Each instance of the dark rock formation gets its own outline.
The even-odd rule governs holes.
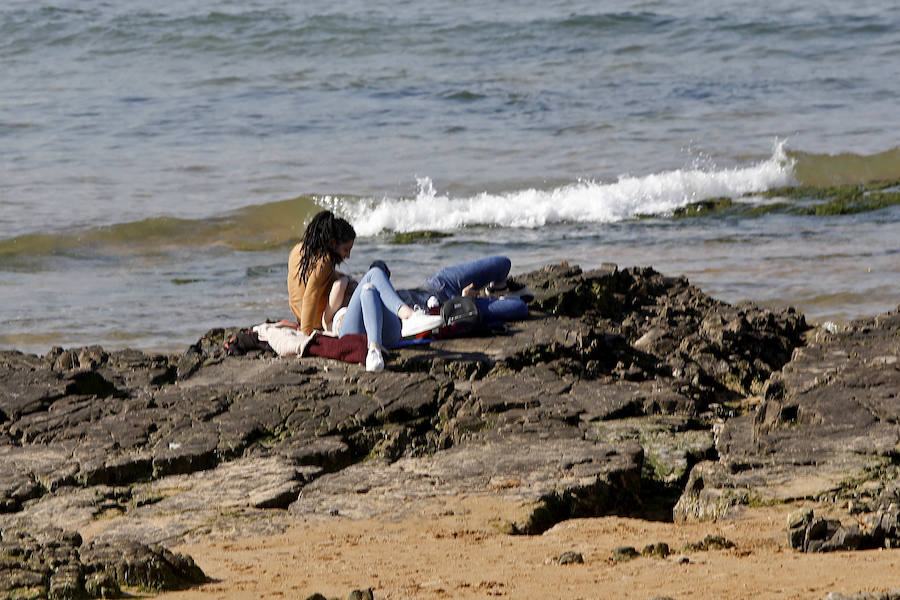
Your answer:
[[[161,547],[151,547],[135,542],[120,542],[113,545],[93,542],[83,545],[80,534],[55,528],[32,529],[28,531],[7,527],[0,532],[0,598],[106,598],[119,596],[122,587],[132,587],[155,592],[178,589],[206,581],[206,577],[189,557],[171,552]]]
[[[719,430],[716,447],[720,460],[695,465],[684,494],[675,509],[676,519],[721,517],[738,504],[754,500],[781,501],[800,499],[829,500],[845,503],[856,513],[885,510],[900,499],[896,453],[900,435],[900,309],[890,313],[854,322],[843,331],[831,332],[820,328],[810,333],[806,345],[796,349],[790,362],[764,384],[754,410],[727,420]]]
[[[882,547],[896,548],[900,543],[900,509],[893,507],[892,509],[878,512],[867,517],[863,529],[856,523],[843,525],[840,520],[815,517],[812,509],[807,508],[792,513],[788,519],[788,541],[791,547],[801,552],[826,552],[844,550],[868,549]]]
[[[748,304],[729,305],[708,297],[683,278],[666,277],[650,269],[617,269],[612,265],[590,272],[563,263],[518,277],[535,292],[532,318],[488,335],[443,340],[393,351],[386,372],[370,375],[361,366],[316,358],[282,359],[262,350],[231,356],[223,344],[239,329],[213,329],[182,354],[152,355],[132,350],[106,351],[98,347],[55,349],[43,357],[0,351],[0,526],[50,524],[74,529],[102,519],[100,542],[134,539],[146,544],[174,543],[192,536],[277,532],[295,517],[362,516],[407,509],[434,496],[475,493],[520,500],[523,513],[508,523],[509,532],[536,533],[566,518],[609,514],[670,518],[677,497],[682,518],[718,517],[775,483],[818,472],[824,461],[856,475],[876,457],[889,470],[896,438],[897,314],[883,316],[849,333],[820,336],[804,348],[805,319],[790,309],[775,311]],[[897,496],[898,488],[887,485],[866,492],[886,503]],[[849,411],[841,401],[848,393],[854,400]]]

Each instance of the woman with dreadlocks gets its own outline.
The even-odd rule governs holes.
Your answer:
[[[354,229],[346,220],[336,217],[329,211],[322,211],[315,215],[307,227],[302,241],[293,247],[289,256],[287,281],[290,307],[305,334],[312,334],[313,330],[325,327],[330,329],[334,314],[344,303],[344,297],[340,295],[341,288],[346,289],[350,278],[336,270],[337,266],[349,257],[356,237]]]
[[[303,240],[290,251],[287,280],[290,306],[304,333],[309,334],[320,327],[332,330],[340,336],[365,333],[368,341],[366,371],[380,371],[384,369],[383,351],[399,342],[402,335],[438,327],[442,323],[441,318],[414,311],[397,294],[384,271],[377,267],[371,268],[361,279],[349,299],[346,298],[350,279],[335,268],[349,257],[356,237],[354,229],[346,220],[336,217],[329,211],[321,211],[309,222]],[[341,308],[346,307],[345,312],[334,319]]]

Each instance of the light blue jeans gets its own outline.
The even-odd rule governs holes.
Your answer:
[[[351,334],[365,334],[369,343],[377,343],[387,347],[393,347],[401,338],[401,321],[397,313],[405,303],[397,294],[384,271],[376,267],[369,270],[361,279],[350,300],[340,328],[340,336]]]

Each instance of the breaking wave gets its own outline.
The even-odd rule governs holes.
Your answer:
[[[403,232],[427,229],[453,230],[476,225],[515,228],[536,228],[555,223],[602,223],[619,221],[646,215],[665,215],[696,201],[717,197],[735,197],[795,183],[793,172],[794,160],[785,153],[784,142],[779,142],[768,159],[745,167],[722,169],[682,169],[641,176],[624,176],[611,183],[585,180],[548,190],[529,189],[497,194],[485,193],[463,198],[453,198],[438,192],[429,178],[418,179],[418,194],[413,199],[391,198],[361,201],[326,197],[319,202],[350,219],[359,234],[369,236],[385,231]]]
[[[829,155],[789,151],[779,141],[768,158],[745,166],[732,168],[687,168],[639,176],[623,176],[612,182],[583,180],[549,189],[524,189],[498,193],[483,193],[457,198],[438,192],[430,178],[419,178],[416,197],[367,198],[343,195],[309,195],[241,208],[225,215],[199,219],[160,217],[72,231],[37,232],[0,241],[0,269],[30,269],[34,258],[56,256],[84,258],[146,254],[215,247],[241,251],[264,251],[285,247],[299,240],[309,219],[325,206],[351,221],[360,236],[375,236],[385,232],[404,232],[422,230],[451,231],[474,226],[535,229],[558,223],[609,223],[647,216],[667,216],[690,204],[704,200],[726,197],[733,199],[771,189],[798,184],[815,188],[887,180],[900,180],[900,148],[868,156],[852,154]]]

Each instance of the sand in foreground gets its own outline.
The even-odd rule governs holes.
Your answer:
[[[900,587],[900,550],[879,550],[817,554],[801,554],[787,547],[785,517],[796,505],[746,509],[738,519],[714,523],[673,524],[614,517],[565,521],[540,536],[511,536],[498,532],[503,516],[515,514],[516,506],[493,498],[465,497],[439,500],[412,516],[364,520],[334,519],[301,521],[280,536],[181,546],[177,550],[189,553],[214,581],[195,589],[162,595],[166,600],[220,598],[305,598],[318,591],[328,597],[347,598],[351,590],[372,588],[376,599],[452,599],[498,597],[521,598],[632,598],[645,600],[661,594],[679,599],[767,598],[822,599],[831,591],[846,593],[885,591]],[[638,550],[655,542],[666,542],[674,553],[666,559],[642,557],[623,563],[613,563],[610,556],[617,546],[635,546]],[[724,536],[737,545],[732,549],[679,553],[684,544],[702,540],[707,535]],[[558,565],[556,558],[566,550],[582,553],[584,564]]]

